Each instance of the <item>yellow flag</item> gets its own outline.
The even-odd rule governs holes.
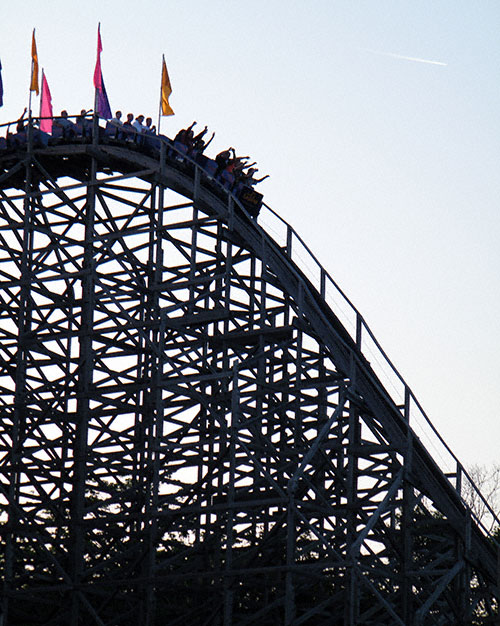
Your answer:
[[[162,77],[161,82],[161,105],[162,115],[165,116],[174,115],[174,112],[170,105],[168,100],[172,90],[170,81],[165,61],[163,57]]]
[[[39,86],[38,77],[39,71],[37,50],[35,38],[35,29],[33,29],[32,42],[32,48],[31,52],[32,60],[32,69],[31,80],[30,91],[36,91],[36,94],[39,95]]]

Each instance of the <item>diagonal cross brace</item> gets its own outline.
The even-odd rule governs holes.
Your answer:
[[[395,479],[384,498],[373,513],[362,531],[358,536],[355,542],[351,546],[350,551],[352,556],[355,556],[359,550],[362,543],[366,538],[376,524],[382,513],[386,510],[389,503],[402,483],[404,469],[402,466]]]
[[[447,574],[443,576],[433,592],[422,606],[415,612],[415,622],[417,626],[423,624],[423,620],[428,611],[443,592],[456,575],[461,571],[465,564],[463,560],[459,560],[455,565]]]
[[[329,432],[332,425],[335,421],[337,421],[345,405],[345,392],[342,390],[339,397],[339,404],[330,418],[324,425],[306,454],[304,456],[302,461],[297,469],[289,480],[288,485],[288,492],[291,497],[294,494],[300,477],[303,473],[305,468],[310,462],[317,452],[321,444]]]

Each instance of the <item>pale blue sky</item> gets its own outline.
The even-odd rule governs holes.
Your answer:
[[[171,103],[177,115],[161,122],[167,135],[195,120],[217,132],[212,153],[230,145],[258,160],[260,172],[272,176],[260,186],[267,202],[298,230],[315,254],[356,305],[450,446],[465,463],[492,463],[499,460],[500,424],[500,357],[499,220],[500,2],[496,0],[320,0],[188,1],[138,2],[34,0],[3,5],[0,26],[0,50],[5,94],[0,123],[17,118],[28,101],[31,31],[36,26],[40,65],[45,68],[56,112],[64,108],[73,113],[92,105],[97,23],[101,21],[103,74],[112,108],[157,117],[161,58],[165,54],[173,88]],[[446,63],[441,65],[405,60],[390,54]]]

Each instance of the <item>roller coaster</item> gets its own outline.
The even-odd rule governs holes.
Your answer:
[[[254,190],[217,175],[211,159],[190,153],[165,136],[121,136],[95,118],[89,128],[65,135],[40,133],[34,121],[0,142],[0,512],[2,591],[0,626],[321,625],[462,625],[499,623],[499,545],[489,531],[500,523],[488,505],[488,528],[462,496],[477,487],[437,431],[357,310],[297,234]]]

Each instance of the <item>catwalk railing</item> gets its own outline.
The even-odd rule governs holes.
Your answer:
[[[477,523],[488,536],[495,527],[500,527],[500,518],[483,496],[470,475],[435,427],[411,389],[383,349],[363,317],[338,285],[323,267],[296,231],[268,205],[264,204],[259,216],[259,224],[273,239],[300,268],[328,305],[335,313],[370,365],[406,421],[428,450],[433,449],[433,458],[461,498],[467,508],[468,504],[463,497],[466,482],[470,491],[475,493],[487,512],[486,520],[478,518],[474,510],[470,512]]]
[[[155,157],[168,160],[170,166],[183,170],[188,163],[194,174],[193,198],[197,197],[200,183],[206,178],[227,197],[229,221],[233,220],[235,207],[242,212],[253,224],[266,246],[273,248],[292,262],[289,266],[302,290],[314,300],[319,295],[339,319],[364,358],[368,361],[377,378],[371,382],[388,395],[413,433],[431,453],[434,460],[486,536],[490,536],[493,529],[500,528],[500,518],[483,496],[473,479],[434,426],[411,389],[385,352],[363,317],[342,290],[328,273],[293,227],[264,202],[257,217],[250,214],[238,197],[238,191],[229,177],[215,177],[215,161],[204,157],[201,165],[198,154],[191,154],[165,135],[142,135],[128,130],[123,139],[123,146],[140,150],[145,147]],[[58,133],[55,138],[36,129],[39,119],[33,118],[22,131],[4,139],[0,137],[0,154],[14,150],[45,148],[53,143],[82,141],[96,145],[109,143],[111,133],[100,125],[97,134],[98,122],[94,117],[82,133],[75,124],[75,133]],[[464,498],[463,492],[472,493],[487,513],[480,518]],[[18,122],[11,122],[0,126],[8,130]],[[317,293],[311,292],[310,285]],[[113,141],[117,140],[116,132]]]

